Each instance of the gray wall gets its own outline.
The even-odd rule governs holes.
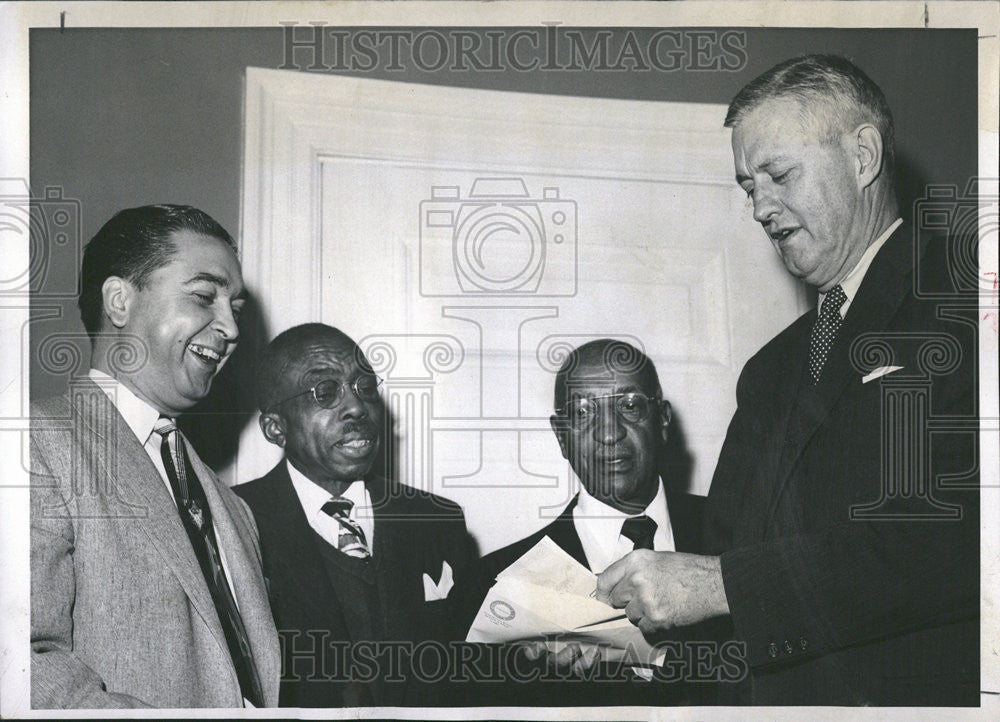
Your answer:
[[[111,215],[121,208],[156,202],[190,203],[204,209],[235,234],[239,228],[242,86],[245,66],[279,67],[284,61],[282,28],[253,29],[108,29],[32,30],[30,39],[31,141],[31,186],[37,197],[48,187],[60,187],[65,197],[80,200],[82,233],[78,243],[86,242]],[[747,28],[745,66],[738,71],[606,72],[552,71],[515,72],[423,71],[410,65],[409,70],[358,72],[354,75],[405,81],[542,93],[689,102],[726,103],[745,82],[781,60],[810,52],[834,52],[851,58],[883,88],[895,113],[904,209],[928,183],[964,183],[976,173],[977,51],[975,30],[784,30]],[[79,252],[55,248],[46,260],[46,277],[33,306],[36,320],[31,323],[31,393],[44,396],[63,390],[69,376],[63,367],[53,372],[40,362],[38,348],[47,336],[82,333],[74,300],[48,297],[54,293],[73,293]],[[203,408],[206,414],[248,408],[246,370],[255,345],[262,341],[250,334]],[[212,434],[218,435],[217,415]]]

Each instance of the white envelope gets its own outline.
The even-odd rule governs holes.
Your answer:
[[[633,665],[658,665],[665,655],[647,643],[640,630],[629,622],[624,612],[597,600],[591,595],[596,587],[596,576],[561,549],[546,536],[539,543],[499,575],[494,585],[489,591],[466,637],[468,642],[501,643],[544,639],[553,652],[570,642],[578,642],[582,647],[599,646],[604,659],[610,661],[620,660]]]

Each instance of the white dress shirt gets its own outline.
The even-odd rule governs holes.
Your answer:
[[[676,551],[668,513],[665,493],[662,483],[658,481],[656,495],[644,511],[634,514],[622,512],[594,498],[581,486],[577,503],[573,510],[573,522],[591,570],[598,574],[633,550],[634,542],[621,534],[623,522],[632,516],[646,515],[656,523],[653,545],[653,551]]]
[[[897,218],[867,249],[856,265],[846,277],[839,284],[845,293],[847,299],[840,308],[840,316],[844,318],[867,272],[877,253],[893,233],[902,223],[902,218]],[[819,293],[816,312],[818,316],[826,294]]]
[[[286,466],[294,488],[310,525],[321,537],[335,548],[338,548],[341,525],[336,519],[322,511],[322,506],[335,497],[323,487],[309,479],[286,460]],[[370,495],[363,480],[359,480],[351,483],[340,497],[354,502],[348,517],[357,523],[364,533],[369,552],[374,552],[374,519]]]
[[[634,541],[621,534],[622,526],[626,519],[635,516],[646,515],[656,523],[653,541],[653,550],[659,552],[676,550],[668,513],[665,493],[662,482],[658,481],[656,495],[644,511],[634,514],[628,514],[609,506],[593,497],[581,486],[577,503],[573,510],[573,522],[591,569],[596,575],[632,551],[634,547]],[[653,670],[645,667],[631,667],[634,673],[647,681],[652,680]]]

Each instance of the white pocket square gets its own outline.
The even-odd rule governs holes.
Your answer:
[[[422,575],[425,597],[425,601],[433,601],[446,599],[449,592],[453,586],[453,573],[451,568],[446,560],[442,564],[442,568],[439,582],[435,583],[427,572]]]
[[[903,368],[902,366],[883,366],[875,369],[863,377],[862,382],[864,384],[883,376],[894,372]]]

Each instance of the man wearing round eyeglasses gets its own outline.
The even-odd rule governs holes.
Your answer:
[[[610,338],[588,342],[569,353],[555,378],[554,413],[549,419],[562,453],[580,481],[580,490],[556,520],[527,538],[487,555],[478,565],[467,586],[457,591],[466,620],[471,623],[495,577],[546,536],[596,574],[637,548],[671,551],[698,552],[700,540],[700,515],[703,498],[666,489],[658,471],[671,420],[671,405],[663,398],[655,367],[646,355],[630,344]],[[492,688],[495,704],[578,705],[653,705],[698,703],[707,685],[666,684],[661,671],[600,663],[597,649],[570,644],[558,654],[549,654],[542,645],[526,646],[527,657],[543,670],[529,690],[517,682]],[[516,676],[523,680],[530,665],[520,663]],[[586,676],[587,684],[575,677]]]
[[[284,449],[285,458],[264,477],[233,488],[252,509],[260,531],[264,573],[270,580],[271,606],[282,642],[284,662],[279,705],[300,707],[387,706],[422,704],[433,688],[433,675],[420,675],[413,662],[416,644],[448,640],[453,622],[444,601],[449,590],[475,556],[460,507],[449,501],[418,489],[404,487],[371,471],[380,457],[384,405],[379,390],[381,382],[354,341],[337,329],[313,322],[288,329],[272,340],[259,359],[256,383],[261,429],[268,441]]]

